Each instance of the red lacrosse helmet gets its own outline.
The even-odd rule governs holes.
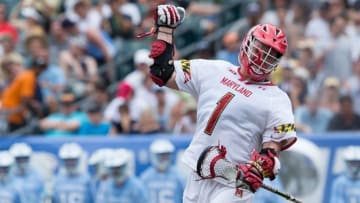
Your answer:
[[[244,39],[240,48],[239,61],[242,66],[245,70],[248,76],[253,80],[257,81],[261,81],[265,79],[278,66],[280,59],[285,53],[288,45],[285,34],[282,30],[275,26],[270,24],[259,24],[250,29]]]

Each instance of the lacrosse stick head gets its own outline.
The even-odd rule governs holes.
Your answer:
[[[235,181],[238,173],[237,166],[226,159],[226,148],[223,146],[217,145],[219,146],[210,146],[204,149],[204,150],[201,154],[197,162],[197,174],[203,179],[210,179],[214,178],[219,177],[231,182]]]

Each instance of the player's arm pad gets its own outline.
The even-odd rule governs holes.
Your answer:
[[[173,45],[162,40],[156,40],[152,43],[151,48],[151,50],[150,57],[154,59],[154,63],[150,67],[150,75],[152,79],[156,84],[160,86],[164,86],[168,81],[171,77],[174,71],[174,65],[172,61],[173,49]]]

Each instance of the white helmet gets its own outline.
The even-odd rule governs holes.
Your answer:
[[[355,179],[356,179],[360,178],[360,146],[349,146],[344,149],[343,154],[344,162],[345,160],[347,174],[348,174],[350,178]]]
[[[110,157],[114,150],[109,148],[102,148],[97,150],[91,155],[91,156],[89,160],[89,165],[94,167],[94,173],[97,178],[100,178],[108,174],[108,171],[106,167],[105,166],[105,161]]]
[[[16,163],[16,167],[19,173],[25,173],[27,170],[29,166],[29,161],[32,154],[32,148],[26,143],[16,143],[12,145],[9,150],[11,154],[15,159]]]
[[[9,150],[12,155],[12,156],[17,157],[30,157],[32,153],[32,148],[26,143],[16,143],[12,145],[11,146]]]
[[[79,162],[83,152],[82,148],[79,144],[75,143],[66,143],[62,145],[59,151],[59,158],[63,160],[66,171],[71,175],[78,174]]]
[[[171,156],[175,149],[174,145],[168,140],[164,139],[157,139],[150,145],[151,161],[154,167],[161,171],[164,171],[168,169],[171,163]]]
[[[1,182],[6,181],[10,174],[10,170],[12,165],[14,161],[14,160],[11,154],[7,151],[0,151],[0,180]]]
[[[105,166],[110,170],[110,174],[115,181],[117,183],[122,184],[127,178],[129,174],[128,166],[131,158],[131,153],[126,149],[121,148],[121,149],[114,150],[114,151],[111,155],[105,162]]]

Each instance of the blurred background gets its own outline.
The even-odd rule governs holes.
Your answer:
[[[26,154],[19,156],[39,171],[44,186],[38,189],[42,202],[57,202],[53,197],[57,190],[55,182],[65,163],[65,159],[75,159],[78,170],[89,171],[91,181],[97,175],[91,167],[91,157],[98,150],[104,148],[129,150],[129,159],[106,165],[107,172],[116,163],[129,164],[130,176],[139,177],[151,164],[149,145],[158,138],[165,138],[173,144],[171,163],[182,171],[182,176],[186,177],[186,171],[179,161],[182,152],[189,143],[196,124],[196,101],[189,95],[154,85],[146,73],[153,60],[148,57],[150,44],[154,37],[135,39],[136,35],[149,31],[154,24],[152,16],[158,4],[169,3],[185,7],[188,15],[185,21],[175,32],[176,46],[175,59],[187,58],[223,59],[238,65],[239,47],[244,36],[251,27],[259,23],[271,23],[280,27],[288,34],[289,50],[271,79],[288,94],[292,101],[296,128],[300,139],[294,148],[282,154],[283,167],[279,181],[269,183],[300,198],[305,202],[328,203],[334,193],[350,197],[343,202],[360,202],[360,183],[356,183],[360,167],[357,149],[360,145],[360,32],[360,0],[198,0],[194,1],[176,0],[0,0],[0,136],[0,169],[5,168],[10,180],[15,176],[18,160],[16,154],[6,154],[15,143],[28,144]],[[259,193],[257,202],[279,202],[272,193]],[[63,145],[76,142],[79,146],[70,148],[70,158],[59,155]],[[343,176],[347,177],[346,181],[339,180],[345,189],[333,188],[333,183]],[[24,183],[17,183],[20,196],[24,196]],[[95,201],[97,194],[92,190],[91,195]],[[349,170],[355,170],[349,177]],[[74,203],[66,200],[60,203]]]

